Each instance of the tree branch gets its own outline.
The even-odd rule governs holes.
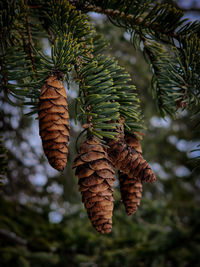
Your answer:
[[[72,0],[70,0],[71,4],[76,6],[76,8],[86,12],[88,12],[92,11],[98,13],[106,15],[111,18],[118,20],[123,20],[129,23],[131,27],[136,26],[142,27],[143,29],[146,28],[150,28],[155,32],[157,32],[163,35],[167,36],[171,38],[177,38],[179,37],[176,33],[175,31],[169,31],[163,27],[158,27],[157,23],[153,24],[150,23],[150,21],[145,21],[145,17],[143,18],[138,16],[134,14],[125,14],[125,12],[116,9],[112,9],[110,8],[104,9],[103,7],[85,3],[80,3],[76,1]],[[175,9],[180,10],[179,6]],[[122,25],[119,26],[122,27]]]

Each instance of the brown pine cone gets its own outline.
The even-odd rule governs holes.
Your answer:
[[[80,154],[76,158],[74,162],[73,168],[77,167],[76,168],[76,174],[79,179],[79,190],[82,195],[82,200],[84,204],[92,224],[97,231],[101,233],[108,233],[112,230],[112,226],[113,198],[113,191],[112,187],[114,183],[115,179],[114,175],[115,173],[109,160],[108,159],[107,154],[104,148],[100,142],[96,137],[91,137],[81,144]]]
[[[146,160],[142,157],[141,153],[137,152],[134,148],[135,147],[130,147],[125,141],[123,137],[123,134],[120,134],[118,138],[114,140],[109,140],[108,143],[109,147],[108,154],[111,161],[114,167],[119,170],[125,174],[127,174],[129,178],[132,178],[137,177],[137,179],[142,181],[143,182],[149,182],[147,183],[155,182],[156,178],[150,166]]]
[[[63,82],[58,79],[57,76],[50,76],[45,82],[42,88],[39,101],[39,132],[42,139],[43,148],[46,155],[51,166],[60,171],[64,169],[67,163],[68,152],[69,132],[69,118],[67,97]]]
[[[121,172],[119,172],[120,189],[122,198],[127,214],[130,215],[136,212],[137,209],[140,204],[140,202],[142,195],[142,182],[137,180],[138,179],[130,178]]]

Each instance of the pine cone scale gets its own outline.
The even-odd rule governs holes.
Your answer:
[[[92,175],[94,172],[95,171],[89,168],[85,168],[87,167],[84,168],[80,170],[80,168],[77,168],[75,174],[78,175],[79,180],[81,178],[83,178],[88,177]]]
[[[105,152],[102,146],[98,145],[92,145],[91,143],[89,147],[88,144],[89,143],[83,143],[81,147],[81,151],[80,151],[81,153],[92,152],[90,151],[97,152],[101,152],[105,154]]]
[[[89,167],[93,170],[98,171],[103,169],[110,170],[113,174],[115,173],[111,165],[108,160],[96,160],[98,161],[91,162],[89,165]]]
[[[96,160],[105,158],[105,153],[103,153],[95,151],[91,151],[87,153],[86,153],[81,156],[81,160],[84,162],[89,162],[94,161]]]
[[[101,177],[96,177],[93,175],[92,175],[88,177],[86,181],[86,179],[82,179],[82,177],[79,181],[79,184],[81,184],[85,186],[89,186],[98,185],[104,182],[104,179],[100,178]]]
[[[113,171],[107,169],[103,169],[105,170],[96,171],[97,175],[103,178],[108,178],[113,179]]]

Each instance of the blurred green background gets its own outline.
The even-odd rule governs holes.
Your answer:
[[[72,82],[69,90],[67,90],[71,112],[70,152],[68,165],[63,173],[59,173],[50,167],[43,153],[40,139],[38,133],[38,120],[24,115],[28,111],[15,107],[11,107],[2,96],[0,102],[0,129],[3,136],[8,153],[8,170],[4,184],[1,188],[0,199],[0,266],[32,267],[53,266],[79,266],[83,267],[118,266],[129,267],[136,266],[179,266],[183,267],[200,266],[200,197],[199,193],[200,183],[200,170],[194,167],[194,163],[192,159],[196,154],[190,150],[195,149],[199,141],[199,133],[191,130],[196,122],[189,119],[190,115],[186,112],[182,112],[177,120],[173,121],[168,117],[161,118],[156,108],[150,92],[151,71],[141,52],[135,50],[129,41],[129,35],[121,29],[114,27],[104,16],[90,13],[91,20],[95,25],[98,31],[104,34],[105,38],[110,42],[111,48],[107,53],[117,58],[120,65],[125,67],[130,74],[141,98],[145,121],[146,130],[142,143],[144,157],[151,165],[157,177],[157,183],[149,185],[144,184],[141,204],[136,214],[128,217],[121,201],[118,185],[116,181],[114,194],[115,204],[113,219],[113,231],[108,235],[100,235],[92,227],[82,204],[80,195],[78,191],[77,180],[71,167],[76,153],[76,139],[81,130],[81,124],[75,124],[74,117],[74,104],[78,89],[76,84]],[[46,40],[42,41],[48,54],[48,46]],[[193,13],[191,18],[199,18],[198,13]]]

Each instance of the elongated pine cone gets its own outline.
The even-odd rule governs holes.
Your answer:
[[[73,168],[77,167],[76,168],[76,174],[79,179],[79,190],[82,195],[82,200],[84,204],[92,224],[97,231],[101,233],[108,233],[112,230],[112,226],[113,198],[113,191],[112,187],[115,180],[113,167],[108,159],[107,153],[102,145],[99,140],[95,137],[91,137],[81,144],[80,153],[76,158],[74,162]]]
[[[129,178],[134,178],[136,177],[143,182],[149,182],[147,183],[155,182],[156,178],[150,166],[147,161],[143,158],[142,154],[138,152],[134,149],[134,147],[129,146],[125,141],[122,134],[121,135],[120,133],[118,138],[114,140],[110,140],[108,143],[109,147],[108,154],[111,161],[114,167],[119,170],[123,173],[128,175]]]
[[[39,130],[42,141],[44,151],[46,155],[51,166],[60,171],[64,169],[67,163],[68,152],[69,132],[69,118],[67,97],[63,82],[58,79],[57,76],[50,76],[45,82],[42,88],[39,101]]]
[[[129,178],[126,174],[124,174],[121,172],[119,172],[120,189],[122,198],[127,214],[130,215],[136,212],[137,209],[140,204],[140,202],[142,195],[142,182],[138,180],[133,178]]]

